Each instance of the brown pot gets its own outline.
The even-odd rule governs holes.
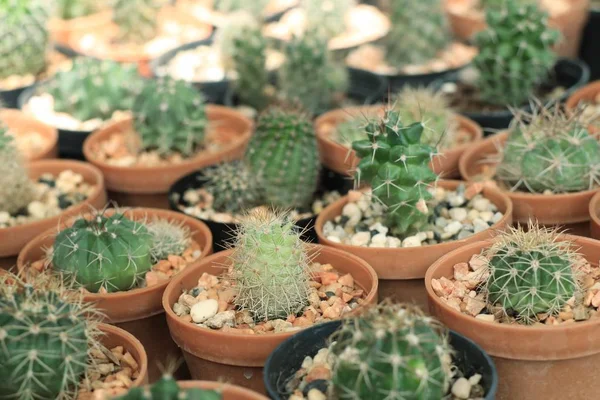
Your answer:
[[[86,31],[101,31],[112,24],[112,12],[108,10],[101,12],[95,13],[87,16],[79,17],[68,20],[54,18],[49,21],[49,29],[51,40],[58,44],[65,46],[68,46],[72,34],[80,34]]]
[[[43,123],[19,110],[13,109],[2,109],[0,112],[0,121],[4,122],[9,129],[16,135],[35,132],[43,136],[43,147],[33,153],[26,156],[27,161],[35,161],[45,159],[58,158],[58,133],[57,129]]]
[[[293,332],[259,335],[227,333],[199,327],[192,323],[184,321],[173,312],[172,307],[177,301],[183,290],[189,290],[196,286],[199,279],[204,272],[219,276],[230,262],[229,257],[233,250],[227,250],[215,254],[205,259],[200,265],[186,270],[174,278],[168,286],[163,296],[163,306],[166,311],[169,328],[174,341],[181,347],[193,379],[214,380],[224,379],[229,382],[243,386],[264,394],[265,390],[262,377],[262,368],[271,352],[283,341],[293,335]],[[342,273],[351,273],[357,285],[366,292],[365,304],[375,304],[377,300],[378,285],[375,271],[364,261],[352,255],[339,250],[318,245],[310,245],[310,252],[318,252],[314,260],[321,263],[329,263]]]
[[[357,118],[375,116],[383,117],[384,108],[381,104],[372,106],[351,107],[329,111],[316,119],[315,126],[321,161],[323,165],[336,172],[345,175],[350,175],[359,162],[354,151],[332,139],[331,136],[336,126],[350,118]],[[458,170],[458,161],[463,152],[473,143],[483,139],[483,132],[481,127],[470,119],[460,115],[455,115],[459,122],[461,128],[470,134],[471,138],[470,142],[445,151],[442,155],[434,157],[431,167],[437,174],[449,179],[461,177]]]
[[[593,197],[589,204],[590,224],[590,229],[591,237],[595,239],[600,239],[600,192],[593,196]]]
[[[397,248],[382,248],[360,247],[334,242],[326,238],[323,233],[324,224],[342,214],[343,207],[348,203],[348,195],[342,198],[324,209],[319,215],[315,223],[316,233],[321,244],[339,249],[355,255],[367,261],[377,273],[379,280],[379,291],[381,299],[391,297],[394,301],[415,303],[425,310],[427,305],[426,294],[423,279],[427,270],[432,263],[445,254],[466,244],[490,238],[512,224],[512,205],[510,199],[498,189],[492,188],[484,188],[483,195],[495,204],[504,215],[501,220],[488,229],[465,239],[444,243],[419,247]],[[456,189],[463,181],[439,181],[439,186],[445,189]]]
[[[227,383],[214,382],[210,381],[182,381],[178,383],[179,387],[186,389],[192,389],[194,388],[208,390],[219,390],[222,394],[222,400],[268,400],[268,398],[245,388]]]
[[[136,337],[124,330],[114,326],[106,324],[99,324],[99,328],[105,335],[101,337],[100,341],[106,348],[110,349],[117,346],[123,346],[124,350],[130,353],[139,366],[139,375],[133,382],[132,387],[138,387],[148,383],[148,359],[146,351],[143,345]]]
[[[600,318],[595,318],[588,321],[554,326],[528,326],[491,323],[460,313],[442,302],[434,292],[431,285],[432,278],[453,277],[453,266],[460,262],[467,262],[473,254],[479,254],[481,250],[490,246],[494,241],[485,241],[470,244],[455,250],[436,261],[427,272],[425,280],[431,313],[451,329],[463,334],[474,341],[493,357],[499,375],[498,400],[543,400],[550,399],[573,400],[596,398],[600,387],[600,382],[597,378],[596,368],[600,360]],[[600,242],[587,238],[565,235],[565,237],[575,241],[576,246],[589,262],[596,265],[600,257]]]
[[[595,104],[598,103],[598,99],[600,94],[600,80],[597,80],[586,85],[574,92],[567,100],[565,104],[566,110],[571,112],[575,111],[582,102]],[[595,123],[587,128],[592,133],[597,134],[600,132],[600,128]]]
[[[567,0],[570,4],[569,8],[566,12],[556,15],[551,16],[549,20],[549,25],[562,33],[563,39],[558,45],[555,50],[559,56],[566,57],[576,58],[578,54],[584,26],[587,21],[590,3],[590,0]],[[456,12],[451,6],[463,5],[466,8],[465,4],[473,4],[474,0],[445,0],[445,9],[454,35],[461,40],[470,40],[474,34],[485,29],[487,25],[482,12],[479,16]]]
[[[149,375],[152,382],[161,376],[158,363],[165,365],[169,357],[179,358],[182,354],[170,337],[161,301],[163,293],[168,284],[168,280],[154,286],[121,292],[104,294],[90,293],[83,297],[85,301],[92,302],[105,314],[107,323],[116,325],[137,337],[143,344],[147,351],[150,360]],[[147,216],[163,218],[183,223],[192,233],[192,237],[200,246],[202,254],[200,259],[191,264],[186,268],[194,268],[201,264],[202,259],[212,253],[212,235],[208,227],[200,221],[180,213],[163,210],[138,208],[127,211],[133,219],[140,220]],[[30,267],[32,263],[44,257],[44,248],[49,248],[53,245],[56,233],[74,223],[73,218],[64,223],[45,232],[34,238],[21,252],[17,260],[17,266],[20,272]],[[115,210],[108,210],[106,214],[111,215]],[[85,217],[90,218],[89,214]]]
[[[169,209],[167,196],[170,188],[179,178],[198,169],[224,161],[242,157],[244,153],[253,129],[253,122],[242,114],[230,108],[211,104],[206,106],[206,112],[212,126],[210,134],[215,141],[226,144],[222,149],[214,153],[200,153],[196,156],[181,163],[166,166],[148,167],[144,166],[124,167],[111,165],[97,158],[95,154],[99,143],[118,133],[133,130],[133,124],[131,118],[115,122],[92,133],[85,141],[83,147],[83,152],[86,159],[101,170],[106,180],[107,190],[118,193],[114,196],[110,196],[115,200],[120,200],[119,204],[123,206],[147,206]]]

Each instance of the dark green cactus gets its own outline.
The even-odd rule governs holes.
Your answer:
[[[151,257],[152,263],[157,263],[161,260],[166,260],[169,255],[181,256],[191,243],[191,233],[188,227],[182,222],[155,217],[150,221],[148,221],[145,225],[151,237]]]
[[[130,389],[127,394],[116,398],[119,400],[221,400],[223,397],[218,391],[198,389],[181,389],[173,377],[167,374],[147,388],[143,388],[139,387]]]
[[[144,43],[155,37],[157,33],[157,18],[159,11],[163,5],[167,4],[167,0],[115,0],[113,7],[113,21],[119,28],[119,40],[125,42]]]
[[[246,163],[242,161],[237,160],[235,161],[221,164],[207,168],[203,172],[206,182],[203,187],[213,196],[213,208],[219,212],[227,212],[233,214],[237,214],[253,207],[260,205],[261,193],[256,175],[250,169]]]

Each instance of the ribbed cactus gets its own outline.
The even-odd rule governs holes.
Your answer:
[[[213,208],[219,212],[225,212],[236,214],[259,205],[261,198],[261,193],[256,175],[252,172],[247,164],[241,160],[237,160],[232,162],[224,163],[206,168],[203,172],[206,182],[203,187],[213,196]]]
[[[373,197],[386,207],[387,224],[395,235],[401,236],[419,230],[428,222],[429,213],[426,202],[433,197],[428,188],[437,181],[438,177],[429,167],[429,163],[436,152],[431,146],[422,143],[424,127],[420,121],[409,125],[404,125],[398,112],[387,108],[384,117],[378,121],[370,121],[365,128],[367,139],[354,142],[352,146],[360,159],[355,175],[355,183],[358,187],[365,180],[372,188]]]
[[[97,327],[98,314],[89,303],[84,303],[81,293],[48,278],[47,274],[27,279],[28,283],[21,281],[18,276],[7,273],[0,276],[0,377],[0,398],[5,399],[33,400],[42,399],[73,399],[77,397],[78,386],[85,376],[91,361],[89,350],[97,347],[100,333]]]
[[[557,30],[549,28],[547,14],[539,9],[536,4],[522,4],[521,0],[505,0],[505,7],[499,10],[492,9],[487,12],[486,17],[488,28],[476,36],[475,43],[480,50],[473,63],[479,74],[477,85],[482,99],[492,104],[518,106],[525,104],[533,94],[540,83],[547,79],[550,70],[555,62],[556,56],[552,48],[558,42],[560,34]]]
[[[138,387],[130,389],[127,394],[116,398],[119,400],[220,400],[224,397],[218,392],[213,390],[193,389],[181,389],[172,376],[167,375],[155,382],[149,387],[146,388]]]
[[[32,74],[37,75],[45,70],[47,63],[46,56],[49,43],[49,36],[47,25],[50,13],[49,4],[46,0],[0,0],[0,80],[14,75],[21,76]]]
[[[59,232],[55,239],[51,255],[53,270],[73,279],[94,294],[102,288],[108,292],[124,291],[136,287],[144,274],[152,268],[151,256],[152,242],[152,237],[143,223],[128,219],[124,214],[116,212],[109,217],[98,211],[90,219],[80,218],[74,222],[72,226]]]
[[[337,124],[334,137],[337,142],[347,146],[351,146],[354,141],[364,139],[364,123],[361,118],[352,118]]]
[[[233,249],[231,276],[238,291],[234,301],[236,305],[251,312],[256,321],[260,321],[280,318],[285,319],[300,312],[308,303],[310,273],[309,268],[310,260],[306,247],[294,225],[285,215],[275,214],[265,209],[255,209],[241,221]]]
[[[447,334],[442,325],[430,317],[425,316],[417,307],[391,303],[387,301],[368,310],[361,316],[343,320],[341,329],[334,333],[332,340],[336,341],[331,350],[336,358],[332,377],[333,389],[337,399],[368,399],[377,400],[394,399],[417,400],[437,400],[445,398],[449,386],[451,361],[451,351]]]
[[[133,109],[135,129],[139,133],[144,149],[156,149],[161,154],[168,154],[175,151],[179,152],[184,156],[191,156],[203,144],[208,123],[203,95],[187,82],[166,77],[162,77],[156,80],[147,81],[134,103]]]
[[[161,260],[166,260],[169,255],[173,255],[180,256],[187,249],[191,242],[191,234],[189,228],[185,226],[182,222],[178,222],[166,219],[156,217],[146,223],[146,228],[151,237],[151,248],[150,252],[152,263],[156,263]]]
[[[255,132],[250,141],[246,154],[251,170],[258,177],[267,205],[284,208],[304,208],[308,207],[317,188],[320,168],[316,137],[312,122],[308,116],[299,111],[277,107],[268,108],[261,116]]]
[[[57,14],[59,18],[66,20],[87,16],[94,13],[102,9],[101,3],[104,1],[92,0],[58,0],[56,5],[58,6]]]
[[[307,23],[306,30],[308,31],[319,30],[328,38],[334,37],[342,33],[346,30],[346,16],[351,9],[357,5],[357,0],[301,0],[301,7],[305,10]]]
[[[166,4],[167,0],[115,0],[113,7],[113,21],[119,28],[119,40],[126,42],[138,43],[142,44],[155,37],[157,33],[157,19],[158,13],[162,6]]]
[[[559,240],[557,229],[544,228],[530,222],[527,232],[520,227],[512,228],[496,237],[494,245],[485,252],[489,260],[488,265],[489,277],[484,288],[490,305],[500,305],[507,314],[516,315],[517,319],[525,323],[535,322],[539,313],[555,315],[562,310],[567,303],[580,289],[579,279],[573,268],[577,260],[577,254],[573,249],[573,243],[566,240]]]
[[[250,1],[246,0],[214,0],[213,6],[215,10],[224,13],[232,13],[238,11],[243,11],[251,13],[254,17],[261,17],[270,0],[254,0]]]

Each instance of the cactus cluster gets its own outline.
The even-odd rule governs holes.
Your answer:
[[[518,106],[525,104],[541,82],[547,79],[550,70],[554,65],[556,57],[553,48],[560,38],[560,32],[548,27],[548,15],[539,9],[536,4],[525,4],[520,0],[505,0],[504,5],[501,9],[491,8],[486,14],[488,28],[476,35],[475,43],[480,50],[473,63],[478,72],[478,80],[477,84],[482,100],[492,104]]]
[[[213,8],[218,11],[224,13],[231,13],[239,11],[244,11],[249,13],[256,17],[261,17],[270,0],[254,0],[250,1],[246,0],[214,0],[213,4]]]
[[[333,334],[331,339],[335,341],[331,349],[332,353],[335,357],[332,380],[335,399],[371,399],[375,400],[394,399],[419,400],[430,399],[444,399],[448,390],[451,374],[451,350],[447,333],[440,323],[432,318],[424,315],[417,307],[383,301],[379,306],[373,307],[360,316],[343,320],[341,328]]]
[[[238,214],[243,211],[259,205],[262,198],[258,180],[255,175],[250,169],[246,162],[239,160],[224,163],[206,168],[203,172],[205,180],[204,188],[213,196],[213,208],[220,212],[227,212],[233,214]]]
[[[116,400],[220,400],[224,397],[218,392],[213,390],[193,389],[181,389],[171,375],[166,375],[146,388],[138,387],[130,389],[127,394],[116,398]]]
[[[166,4],[166,0],[115,0],[113,6],[113,21],[119,28],[119,34],[118,39],[123,42],[143,44],[156,36],[158,27],[157,22],[157,16],[162,6]]]
[[[150,235],[152,245],[150,251],[151,260],[154,265],[161,260],[166,260],[169,255],[176,255],[181,256],[191,243],[191,234],[189,229],[181,222],[177,222],[166,219],[156,217],[149,221],[145,225],[147,230]]]
[[[305,12],[307,21],[306,30],[311,31],[317,30],[321,32],[328,38],[334,37],[342,33],[346,30],[346,20],[345,18],[349,11],[357,5],[357,0],[302,0],[301,5]]]
[[[234,303],[241,308],[250,311],[256,321],[279,319],[285,319],[290,315],[297,315],[308,303],[310,274],[309,269],[311,260],[306,250],[306,246],[291,220],[284,214],[273,213],[263,208],[253,210],[243,218],[237,231],[232,256],[231,278],[238,290]]]
[[[59,18],[66,20],[70,20],[75,18],[87,16],[92,14],[100,10],[102,1],[94,0],[58,0],[56,5],[58,9],[57,10],[57,14]]]
[[[191,156],[203,145],[208,124],[203,95],[187,82],[166,77],[162,77],[158,79],[146,82],[140,93],[136,98],[133,105],[134,123],[136,131],[140,136],[143,148],[148,149],[156,149],[162,156],[177,151],[184,156]]]

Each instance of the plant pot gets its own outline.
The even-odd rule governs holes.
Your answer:
[[[591,76],[591,80],[600,79],[600,60],[597,56],[597,44],[600,39],[600,9],[590,10],[590,12],[588,20],[584,30],[582,42],[579,53],[579,57],[590,66]]]
[[[288,400],[288,395],[285,385],[301,367],[306,356],[314,357],[319,350],[329,345],[329,336],[335,332],[341,325],[341,321],[333,321],[327,323],[311,327],[287,339],[276,348],[267,360],[264,370],[264,381],[269,397],[274,400]],[[490,357],[475,343],[456,332],[450,331],[450,344],[456,352],[453,357],[456,366],[468,376],[477,373],[482,375],[481,383],[486,393],[484,400],[494,400],[498,384],[498,378],[495,366]]]
[[[389,90],[390,90],[391,82],[384,76],[373,73],[369,71],[347,67],[349,78],[349,86],[346,94],[348,98],[362,105],[368,105],[377,103],[384,100]]]
[[[340,174],[350,176],[359,161],[353,150],[333,140],[331,136],[336,126],[352,118],[364,118],[372,116],[383,117],[385,105],[375,105],[367,107],[352,107],[333,110],[318,117],[315,122],[315,127],[321,161],[326,167]],[[482,139],[483,131],[474,121],[456,114],[461,129],[467,131],[471,137],[471,142],[453,148],[434,158],[431,164],[432,169],[439,175],[449,179],[461,177],[458,168],[458,160],[465,150],[474,143]]]
[[[42,160],[33,162],[28,165],[29,176],[32,180],[36,180],[45,173],[50,173],[56,176],[62,171],[71,170],[83,176],[85,181],[96,186],[94,192],[84,201],[67,209],[59,215],[30,223],[13,227],[0,229],[0,268],[8,268],[14,265],[17,255],[27,243],[41,232],[56,226],[61,221],[68,217],[79,214],[90,207],[103,208],[107,200],[103,175],[98,169],[84,162],[63,160]]]
[[[504,214],[503,218],[487,230],[475,234],[465,239],[421,247],[387,248],[362,247],[333,242],[325,237],[323,230],[325,223],[342,214],[343,207],[348,203],[348,195],[324,209],[319,215],[315,223],[315,227],[320,243],[326,246],[336,248],[355,255],[369,263],[377,273],[379,280],[379,292],[381,298],[390,298],[396,302],[403,302],[414,303],[425,310],[427,302],[423,279],[427,270],[432,263],[440,257],[456,248],[494,236],[497,232],[505,229],[511,225],[513,212],[511,200],[497,188],[484,188],[482,194],[487,198]],[[463,181],[439,181],[438,185],[444,189],[455,190]]]
[[[86,159],[101,170],[106,180],[107,189],[111,192],[109,197],[123,206],[144,206],[168,209],[168,193],[171,186],[180,178],[198,169],[224,161],[240,158],[244,153],[253,129],[253,122],[240,113],[222,106],[206,105],[206,111],[207,117],[213,126],[211,130],[215,140],[228,144],[217,152],[207,154],[203,152],[178,164],[152,167],[143,166],[123,167],[112,165],[98,159],[94,150],[100,143],[116,133],[133,130],[133,122],[131,118],[113,123],[94,132],[84,141],[83,152]]]
[[[208,381],[180,381],[178,384],[180,388],[187,389],[192,389],[194,388],[208,390],[220,390],[222,395],[222,400],[268,400],[268,398],[245,388],[227,383]]]
[[[590,222],[590,234],[592,238],[600,240],[600,192],[598,192],[592,198],[589,204]]]
[[[33,161],[56,158],[58,154],[58,134],[56,129],[34,119],[17,110],[7,109],[2,109],[0,112],[0,121],[4,122],[9,129],[17,136],[26,133],[35,132],[43,137],[43,146],[33,153],[26,156],[27,161]]]
[[[568,98],[565,104],[565,108],[569,111],[573,111],[577,108],[580,103],[585,102],[594,104],[597,103],[596,99],[600,94],[600,80],[589,83],[576,91]],[[595,126],[592,130],[596,130]]]
[[[101,31],[112,24],[112,11],[108,10],[88,15],[67,20],[56,18],[50,19],[48,27],[50,33],[51,41],[57,44],[65,46],[68,45],[72,34],[88,31]]]
[[[513,216],[514,222],[526,226],[528,221],[532,218],[537,220],[543,226],[554,226],[559,225],[565,229],[586,234],[585,230],[589,225],[589,217],[588,207],[591,199],[598,190],[590,190],[574,193],[546,195],[521,192],[513,192],[502,190],[511,200],[513,204]],[[481,173],[484,167],[493,166],[498,163],[485,161],[488,157],[498,154],[498,148],[504,145],[509,135],[509,131],[503,131],[476,144],[464,153],[459,163],[459,168],[462,176],[469,181],[477,181],[477,175]]]
[[[600,361],[600,319],[596,318],[587,321],[553,326],[528,326],[504,324],[487,322],[456,311],[441,301],[432,289],[431,279],[443,277],[453,277],[453,267],[456,263],[468,261],[473,254],[479,254],[481,250],[490,246],[493,240],[470,244],[455,250],[436,261],[428,270],[425,280],[431,313],[451,329],[465,335],[481,346],[494,360],[499,374],[498,400],[586,399],[595,397],[600,387],[594,370]],[[600,242],[590,239],[566,235],[564,237],[575,241],[575,245],[590,263],[596,264],[600,256]]]
[[[167,287],[163,296],[163,306],[166,311],[169,328],[174,341],[181,347],[193,379],[214,380],[223,380],[252,389],[260,393],[266,393],[262,378],[262,369],[268,356],[280,343],[295,333],[291,332],[257,335],[243,334],[215,331],[199,327],[192,323],[184,321],[173,312],[172,308],[183,290],[192,289],[204,272],[219,276],[229,263],[232,250],[217,253],[207,258],[198,266],[184,271],[173,279]],[[318,252],[314,261],[322,263],[331,263],[340,273],[351,273],[357,285],[366,292],[365,304],[376,304],[378,287],[375,271],[364,261],[350,254],[338,250],[317,245],[310,245],[310,252]]]
[[[163,293],[168,284],[168,280],[159,284],[148,287],[135,289],[123,292],[101,294],[97,293],[87,293],[83,301],[92,302],[106,315],[106,322],[117,326],[129,332],[138,338],[146,349],[150,360],[149,371],[150,381],[153,382],[161,376],[160,365],[165,365],[170,358],[176,359],[182,356],[179,350],[170,337],[161,301]],[[130,210],[130,216],[136,220],[154,216],[179,222],[190,229],[193,238],[199,245],[201,249],[201,258],[189,264],[186,268],[194,268],[201,264],[203,258],[212,253],[212,236],[207,226],[201,222],[179,213],[163,210],[138,208]],[[42,233],[36,237],[23,248],[17,260],[17,268],[21,271],[26,270],[34,262],[43,258],[44,254],[44,249],[53,246],[55,235],[60,231],[71,225],[75,221],[75,217],[61,224],[58,228],[54,227]],[[115,210],[109,210],[106,215],[112,215]],[[90,218],[89,213],[85,218]]]

